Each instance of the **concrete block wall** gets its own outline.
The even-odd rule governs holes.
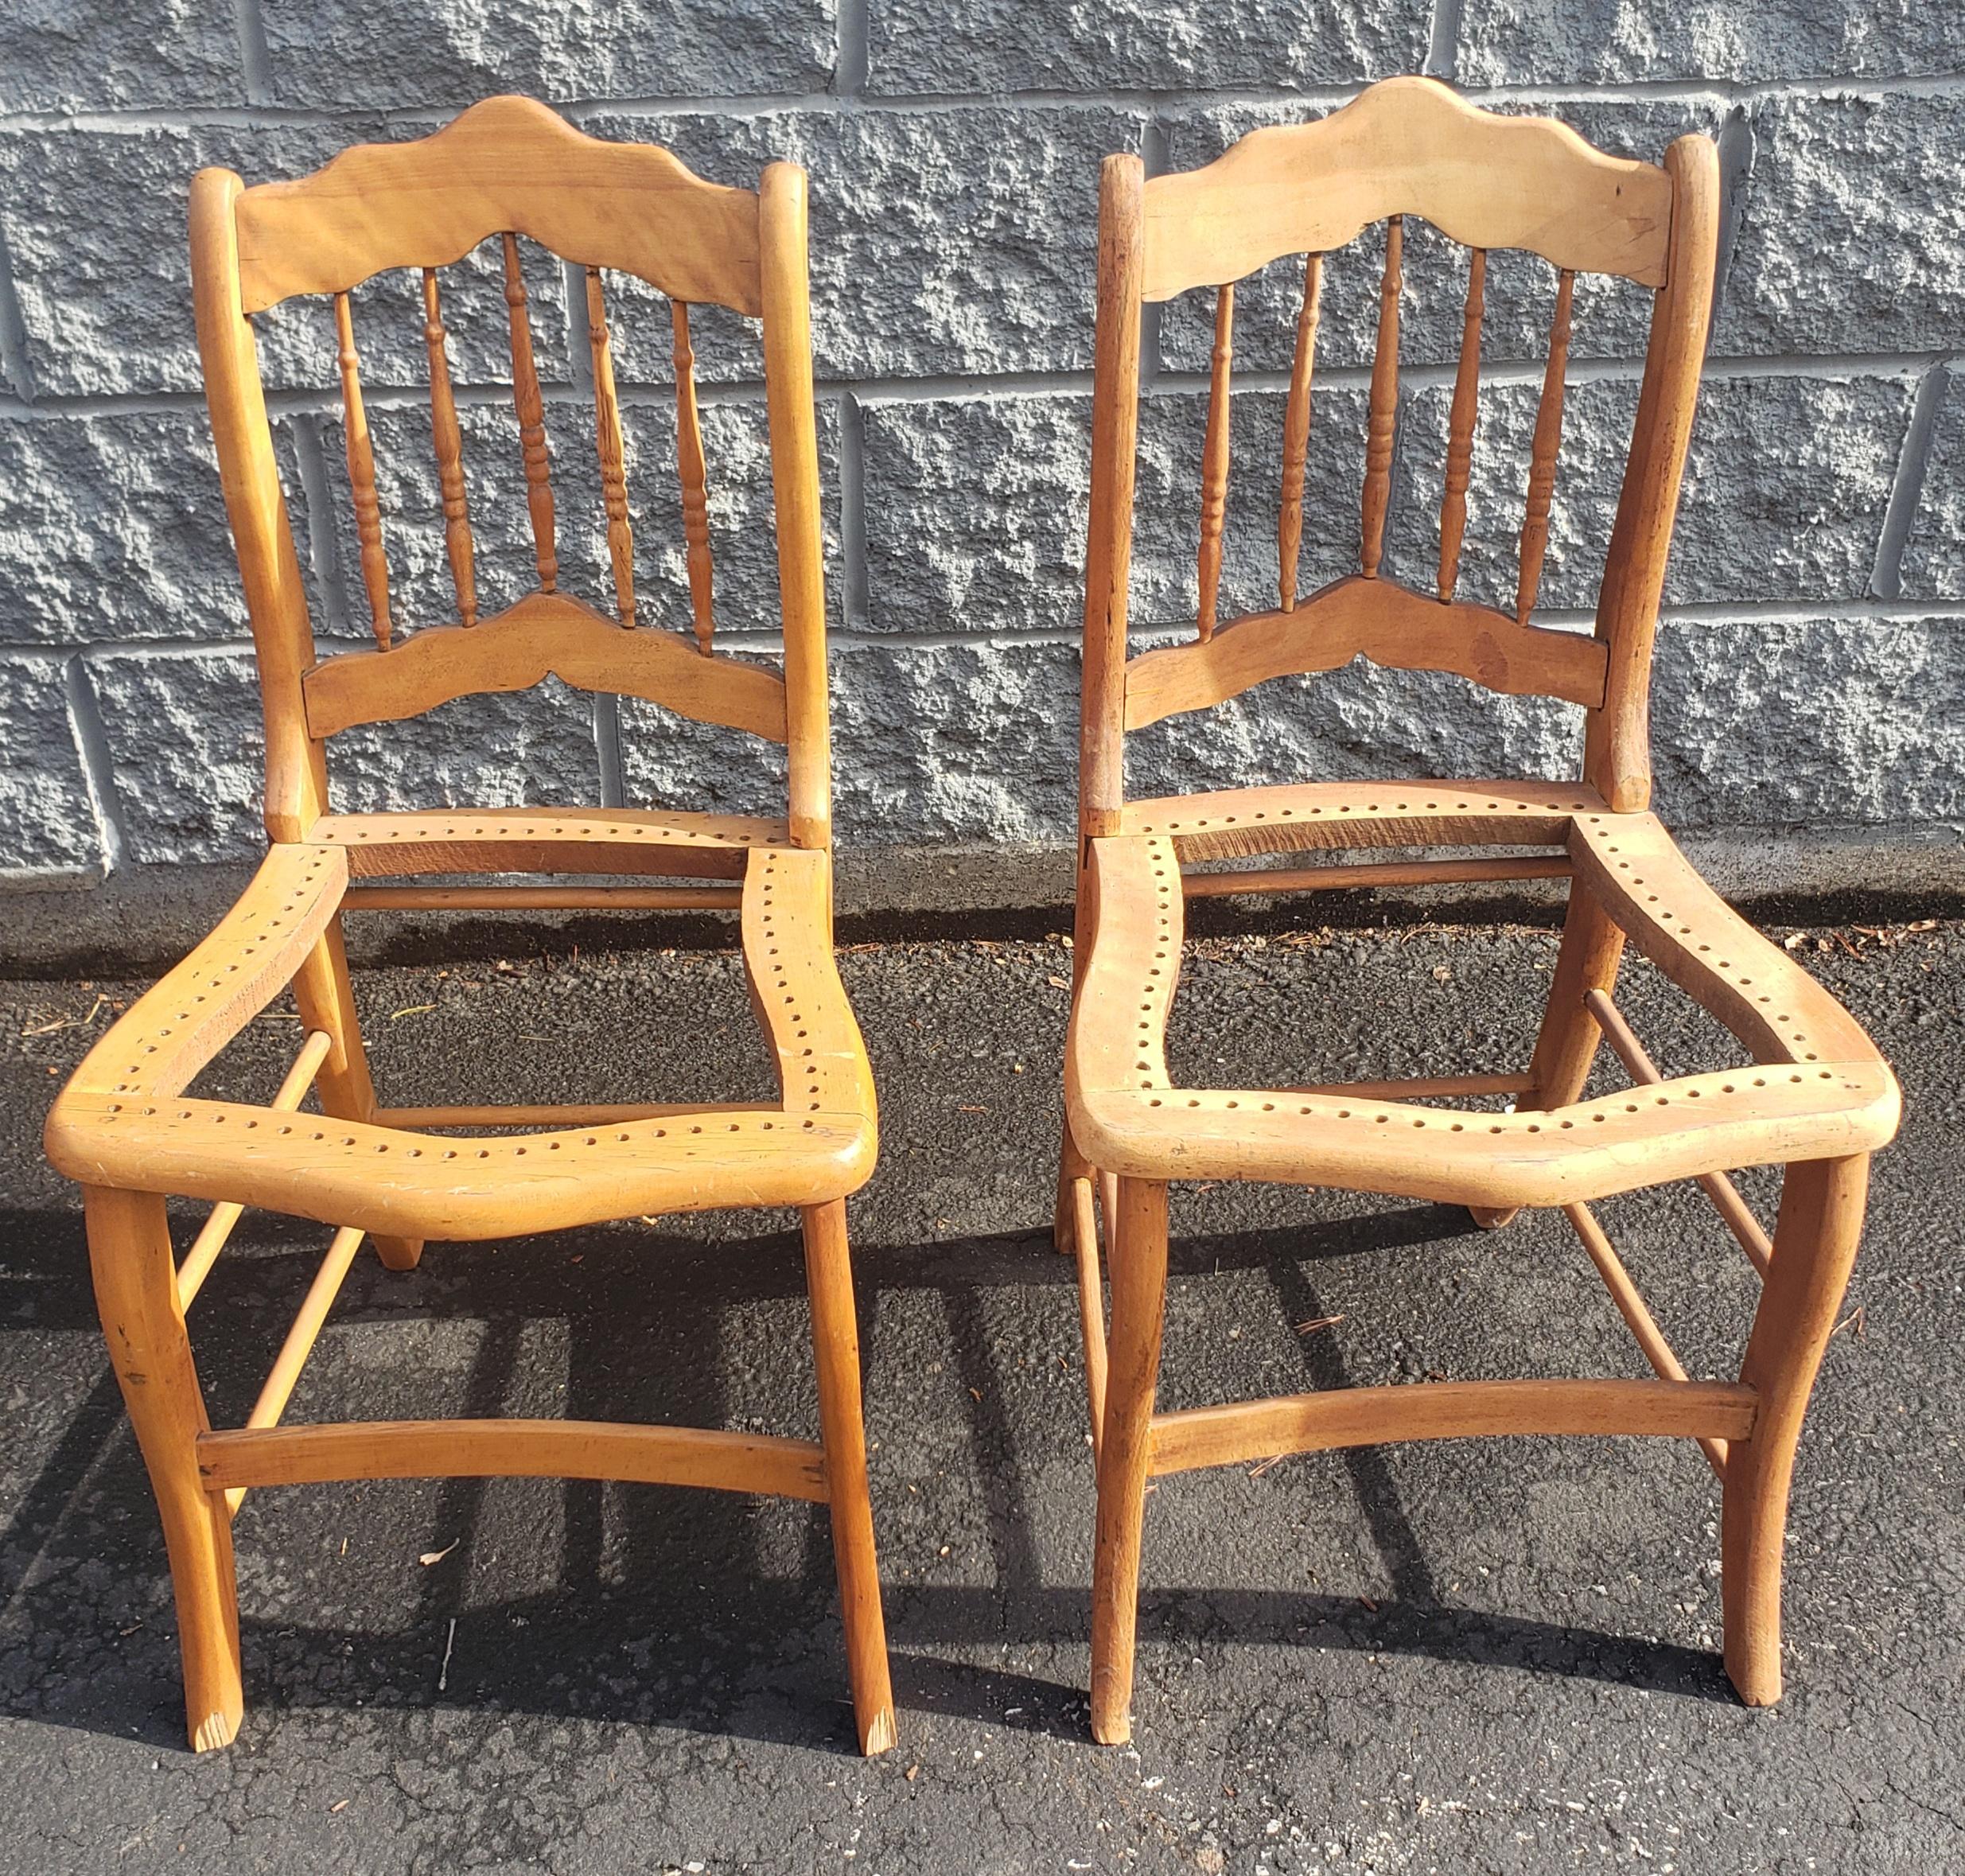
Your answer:
[[[1727,187],[1721,299],[1661,636],[1656,732],[1663,809],[1683,827],[1746,835],[1776,827],[1876,841],[1965,819],[1965,10],[1886,0],[1257,0],[1228,9],[1190,0],[134,0],[119,9],[56,0],[0,30],[0,876],[30,885],[247,856],[256,849],[259,735],[247,636],[197,384],[182,221],[189,177],[210,162],[261,179],[305,172],[351,141],[422,134],[481,95],[531,91],[595,134],[667,142],[709,177],[745,184],[780,155],[810,168],[842,839],[861,846],[1059,841],[1069,830],[1088,447],[1096,167],[1109,150],[1139,150],[1155,170],[1202,163],[1250,127],[1326,112],[1376,76],[1431,71],[1500,108],[1551,112],[1608,148],[1650,157],[1688,129],[1719,138]],[[551,685],[337,742],[337,789],[347,806],[591,800],[764,806],[782,783],[768,749]],[[1138,739],[1134,790],[1321,775],[1574,771],[1577,726],[1566,706],[1484,697],[1450,679],[1363,671],[1276,683]],[[1592,282],[1579,292],[1566,453],[1543,594],[1549,623],[1587,624],[1640,366],[1644,295]],[[282,461],[322,640],[364,640],[326,310],[315,306],[262,322]],[[1143,641],[1190,621],[1208,307],[1176,304],[1149,335],[1134,609]],[[442,617],[444,574],[417,321],[407,282],[379,281],[357,297],[399,596],[411,623]],[[726,642],[769,650],[774,590],[756,347],[741,321],[706,320],[699,337]],[[1553,281],[1539,263],[1496,257],[1464,590],[1508,594]],[[1419,228],[1409,243],[1404,383],[1388,570],[1424,582],[1436,550],[1438,479],[1465,259]],[[1370,239],[1329,267],[1305,555],[1305,586],[1352,565],[1377,253]],[[1273,587],[1277,461],[1295,270],[1282,265],[1244,290],[1224,609],[1263,605]],[[496,286],[481,266],[449,294],[486,605],[517,594],[529,566]],[[656,619],[686,621],[663,318],[624,282],[617,317],[642,587]],[[570,586],[606,592],[579,298],[536,267],[531,281]]]

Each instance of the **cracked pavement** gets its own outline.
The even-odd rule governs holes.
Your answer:
[[[855,1756],[823,1512],[710,1493],[527,1480],[370,1483],[256,1493],[237,1522],[248,1712],[235,1747],[200,1758],[187,1752],[161,1537],[96,1329],[76,1194],[39,1158],[45,1106],[130,983],[0,983],[0,1402],[1,1870],[551,1871],[658,1870],[1422,1872],[1936,1870],[1965,1862],[1959,1437],[1965,925],[1801,933],[1802,956],[1870,1026],[1905,1084],[1905,1129],[1877,1164],[1866,1244],[1803,1443],[1789,1536],[1786,1700],[1762,1713],[1738,1705],[1718,1664],[1718,1487],[1689,1442],[1508,1439],[1327,1454],[1164,1481],[1149,1500],[1134,1746],[1099,1750],[1085,1730],[1091,1482],[1071,1267],[1046,1240],[1070,954],[1038,921],[1028,936],[865,944],[841,957],[879,1076],[885,1136],[880,1170],[853,1208],[874,1481],[901,1743],[876,1762]],[[456,1414],[568,1414],[808,1432],[816,1426],[797,1241],[782,1212],[643,1221],[491,1246],[434,1246],[412,1275],[359,1260],[288,1413],[290,1420]],[[1164,1403],[1441,1376],[1645,1371],[1563,1220],[1536,1213],[1491,1236],[1449,1209],[1285,1188],[1177,1188]],[[728,1099],[769,1090],[734,959],[706,948],[586,952],[488,925],[484,956],[358,971],[378,1080],[391,1100]],[[1508,1066],[1525,1059],[1554,940],[1542,928],[1298,929],[1274,923],[1195,941],[1171,1032],[1177,1078],[1276,1083]],[[1609,1201],[1601,1213],[1693,1374],[1730,1372],[1752,1306],[1753,1271],[1693,1188]],[[329,1236],[321,1227],[248,1212],[193,1314],[214,1420],[240,1419]],[[1724,1036],[1640,962],[1619,996],[1668,1073],[1733,1061]],[[298,1039],[275,1005],[200,1085],[263,1098]],[[1771,1217],[1772,1178],[1741,1181]]]

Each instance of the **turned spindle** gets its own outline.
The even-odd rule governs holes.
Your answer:
[[[1394,216],[1387,220],[1385,260],[1381,283],[1376,349],[1370,387],[1362,520],[1361,567],[1366,578],[1377,578],[1382,559],[1395,434],[1399,383],[1398,368],[1399,298],[1402,283],[1403,217]]]
[[[345,454],[352,496],[360,561],[375,639],[379,649],[389,649],[392,630],[387,560],[383,542],[372,446],[360,379],[349,294],[344,291],[334,294],[338,360],[343,396]]]
[[[1456,587],[1466,519],[1466,495],[1470,477],[1474,432],[1477,417],[1481,324],[1483,317],[1486,253],[1476,248],[1472,251],[1461,344],[1449,413],[1449,433],[1440,527],[1441,547],[1438,590],[1442,603],[1452,601]]]
[[[504,290],[508,311],[515,405],[519,422],[527,496],[541,590],[549,594],[555,591],[557,571],[554,504],[543,401],[536,372],[527,304],[516,236],[509,232],[503,235]]]
[[[1212,636],[1216,621],[1230,453],[1231,387],[1234,286],[1231,282],[1218,288],[1211,372],[1210,397],[1203,452],[1199,562],[1198,636],[1204,642]]]
[[[1312,408],[1311,395],[1316,342],[1321,317],[1321,255],[1306,255],[1303,290],[1296,327],[1295,346],[1285,417],[1282,494],[1278,526],[1279,600],[1281,610],[1291,613],[1295,608],[1302,527],[1302,504]]]
[[[694,628],[699,649],[707,656],[713,639],[712,566],[708,520],[706,465],[694,372],[694,361],[687,305],[678,300],[671,302],[677,410],[678,462]]]
[[[1574,274],[1565,269],[1559,274],[1549,356],[1532,438],[1530,473],[1520,547],[1516,613],[1519,622],[1527,623],[1535,604],[1546,552],[1562,419],[1566,359],[1571,335]]]
[[[430,370],[433,430],[445,527],[446,550],[463,625],[473,626],[477,617],[473,542],[469,523],[460,432],[449,367],[446,329],[442,317],[436,270],[422,270],[424,329]]]
[[[625,484],[625,454],[601,273],[597,267],[586,269],[586,298],[596,411],[597,450],[601,469],[608,543],[621,625],[632,629],[636,622],[632,539]]]

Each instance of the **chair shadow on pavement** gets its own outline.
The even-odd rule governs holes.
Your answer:
[[[850,1753],[854,1741],[823,1508],[772,1506],[726,1493],[529,1481],[519,1521],[494,1481],[460,1479],[263,1493],[238,1524],[249,1726],[289,1712],[434,1707],[631,1723]],[[817,1425],[796,1234],[701,1240],[621,1226],[488,1247],[433,1247],[418,1272],[394,1276],[364,1257],[348,1282],[293,1419],[527,1413],[803,1431]],[[945,1361],[958,1381],[970,1477],[949,1485],[986,1504],[986,1584],[938,1583],[903,1560],[934,1554],[901,1475],[914,1426],[875,1403],[874,1498],[901,1725],[945,1718],[1083,1739],[1090,1597],[1082,1570],[1049,1582],[1014,1373],[989,1332],[992,1290],[1026,1292],[1076,1349],[1072,1266],[1038,1235],[855,1247],[862,1349],[870,1376]],[[17,1446],[0,1533],[0,1712],[169,1748],[183,1743],[175,1641],[161,1536],[114,1378],[68,1337],[97,1333],[79,1213],[54,1209],[0,1212],[0,1397],[45,1403]],[[1383,1453],[1366,1448],[1342,1456],[1364,1519],[1391,1576],[1394,1598],[1368,1609],[1354,1595],[1154,1587],[1151,1533],[1140,1631],[1146,1643],[1322,1648],[1505,1666],[1718,1701],[1729,1698],[1716,1659],[1702,1651],[1443,1604]],[[252,1213],[201,1298],[192,1327],[215,1423],[239,1423],[318,1255],[321,1228]],[[1465,1214],[1407,1206],[1333,1223],[1175,1242],[1175,1271],[1263,1270],[1292,1320],[1323,1314],[1312,1271],[1321,1260],[1457,1235]],[[337,1362],[337,1333],[412,1324],[457,1340],[441,1388],[411,1353],[395,1367]],[[1349,1384],[1335,1340],[1303,1340],[1305,1388]],[[434,1565],[412,1558],[402,1492],[422,1493],[408,1528],[459,1541]],[[1084,1526],[1073,1554],[1088,1555],[1093,1485],[1088,1452],[1064,1519]],[[1084,1407],[1074,1392],[1053,1390],[1071,1409],[1050,1456],[1080,1450]],[[335,1559],[335,1534],[354,1534],[353,1563]],[[1037,1652],[1042,1669],[986,1657]],[[940,1301],[924,1317],[905,1293],[927,1291]],[[337,1596],[360,1606],[337,1621]]]

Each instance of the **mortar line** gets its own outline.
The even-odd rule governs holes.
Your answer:
[[[1430,28],[1429,49],[1422,68],[1426,75],[1451,81],[1456,72],[1465,0],[1435,0]]]
[[[620,721],[620,698],[617,693],[593,692],[592,726],[597,763],[601,808],[617,808],[627,806],[623,775]]]
[[[867,0],[839,0],[835,32],[836,56],[831,92],[841,100],[862,101],[869,76],[870,41]]]
[[[33,407],[36,389],[25,324],[16,290],[11,261],[6,239],[4,224],[0,223],[0,376],[11,380],[18,389],[18,397],[3,400],[10,407],[18,403],[23,414]]]
[[[1003,401],[1044,395],[1089,396],[1093,384],[1090,369],[1053,368],[983,374],[950,373],[818,379],[815,389],[820,398],[850,395],[862,407],[956,400]],[[1705,362],[1707,378],[1802,379],[1918,376],[1959,356],[1951,351],[1932,350],[1885,353],[1712,356]],[[0,421],[37,422],[103,417],[203,413],[206,401],[197,391],[38,396],[33,403],[0,396]],[[324,387],[268,391],[268,409],[277,419],[302,415],[335,415],[339,393]],[[578,382],[542,384],[542,397],[549,405],[590,402],[582,326],[568,348]],[[1643,358],[1573,358],[1569,371],[1571,383],[1639,379]],[[765,394],[761,380],[739,379],[698,386],[699,399],[706,405],[761,403]],[[364,400],[372,410],[423,409],[426,386],[364,386]],[[1540,383],[1543,361],[1527,359],[1484,363],[1483,384]],[[1402,364],[1402,383],[1418,389],[1451,384],[1456,365],[1443,360]],[[674,395],[671,383],[653,379],[620,383],[617,391],[625,407],[665,402]],[[509,383],[459,383],[453,389],[460,406],[506,405],[512,396]],[[1370,366],[1361,364],[1319,368],[1318,383],[1326,387],[1355,389],[1369,387]],[[1207,373],[1191,371],[1164,372],[1154,388],[1182,393],[1207,391]],[[1287,372],[1242,371],[1235,376],[1237,389],[1286,391]]]
[[[1021,87],[984,93],[788,91],[726,95],[602,96],[559,101],[554,107],[576,124],[593,117],[711,116],[740,121],[792,113],[839,115],[862,111],[902,116],[1019,107],[1118,110],[1259,107],[1278,104],[1325,109],[1342,106],[1365,88],[1363,80],[1290,89],[1279,87],[1101,88],[1078,91]],[[1470,101],[1484,105],[1639,104],[1673,101],[1757,103],[1772,99],[1805,102],[1888,94],[1917,99],[1965,95],[1965,72],[1896,77],[1873,75],[1807,74],[1767,81],[1682,76],[1599,84],[1576,80],[1467,84],[1458,88]],[[423,130],[446,123],[455,111],[433,105],[387,106],[371,109],[268,104],[75,112],[43,110],[0,113],[0,131],[118,133],[148,129],[331,127],[358,115],[386,130]]]
[[[290,418],[298,474],[306,507],[308,555],[333,635],[352,629],[345,577],[340,559],[333,489],[321,438],[317,413],[297,413]]]
[[[864,414],[850,391],[841,393],[835,401],[839,419],[837,479],[843,580],[843,607],[848,626],[865,622],[870,617],[870,590],[866,532]]]
[[[233,0],[243,76],[248,101],[255,106],[269,105],[275,102],[276,93],[271,75],[270,54],[259,0]]]
[[[103,845],[105,874],[114,872],[123,864],[126,848],[123,825],[123,812],[104,724],[83,655],[64,659],[63,668],[64,688],[85,784]]]
[[[1901,560],[1916,516],[1917,504],[1922,494],[1933,436],[1951,376],[1947,364],[1934,364],[1926,372],[1916,391],[1880,533],[1870,591],[1881,600],[1896,600],[1901,594]]]

